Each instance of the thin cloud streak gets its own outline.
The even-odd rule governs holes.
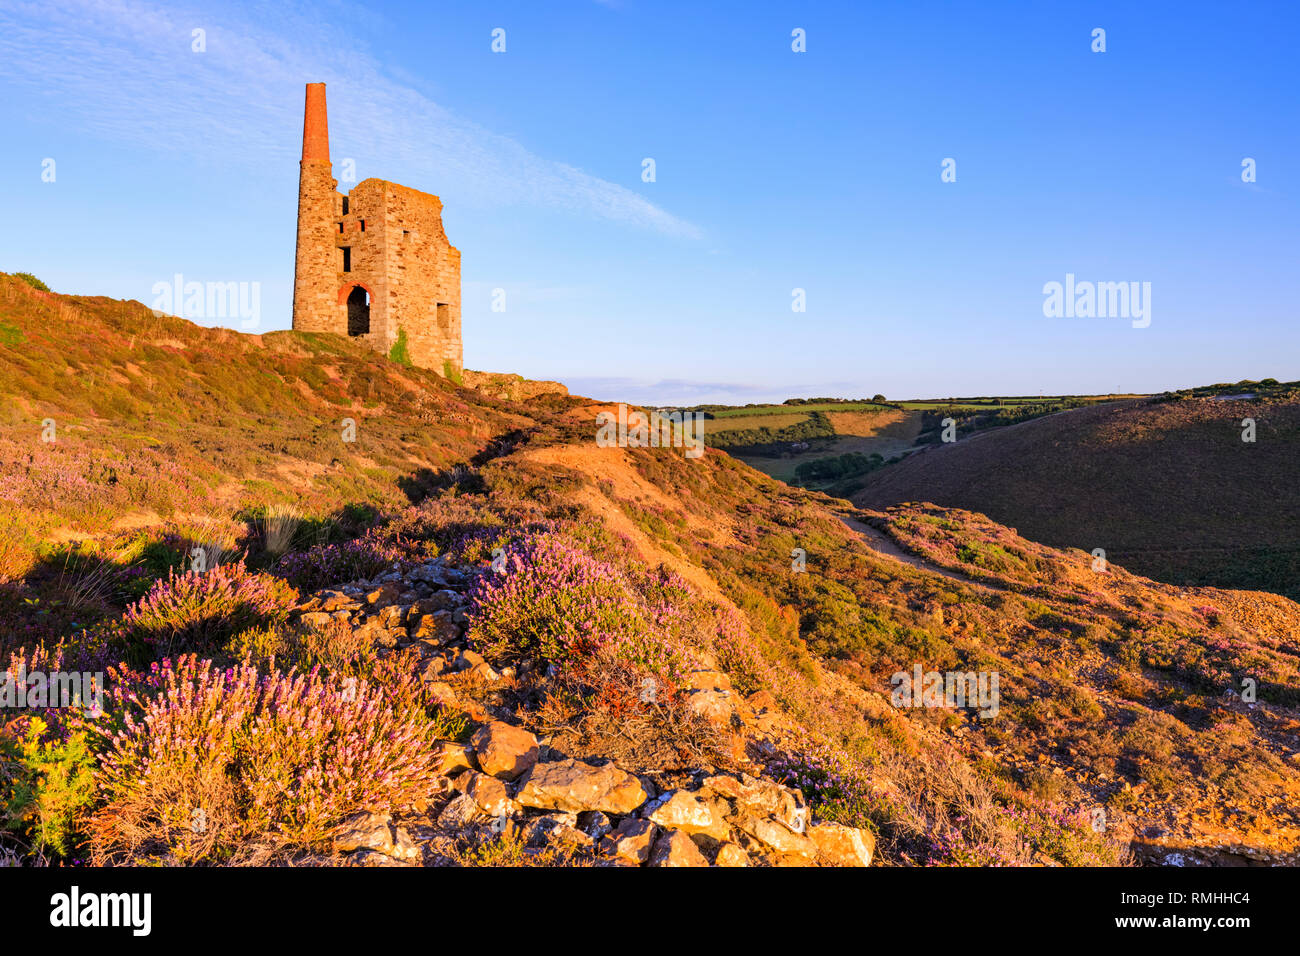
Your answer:
[[[379,62],[349,37],[293,7],[230,9],[216,16],[173,6],[164,9],[139,0],[76,0],[63,4],[11,3],[0,8],[0,74],[29,89],[33,108],[95,136],[185,154],[202,164],[260,170],[297,161],[304,83],[321,79],[329,86],[332,152],[338,177],[340,159],[355,158],[358,179],[374,175],[450,196],[465,207],[537,206],[610,221],[684,239],[700,239],[702,231],[623,187],[591,175],[571,165],[539,157],[520,144],[459,117],[415,89],[382,75]],[[192,30],[205,30],[205,52],[192,51]],[[349,7],[345,23],[360,13]]]

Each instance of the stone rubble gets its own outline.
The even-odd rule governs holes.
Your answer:
[[[869,866],[875,845],[870,831],[812,819],[801,791],[749,773],[696,773],[694,784],[659,792],[648,782],[607,761],[589,761],[555,753],[534,735],[456,693],[455,682],[514,679],[513,668],[499,673],[467,641],[468,594],[476,576],[435,559],[403,572],[397,565],[372,580],[351,582],[306,596],[292,614],[306,628],[340,621],[372,639],[378,657],[414,648],[420,660],[419,674],[439,704],[472,720],[468,742],[445,741],[424,815],[398,824],[385,808],[359,812],[340,825],[333,838],[333,851],[355,866],[437,865],[455,861],[455,845],[481,843],[504,835],[519,838],[528,854],[555,849],[601,866]],[[735,692],[727,675],[713,669],[689,673],[683,686],[687,708],[738,740],[742,755],[745,729],[756,735],[759,754],[774,751],[767,738],[783,718],[767,690],[744,697]]]

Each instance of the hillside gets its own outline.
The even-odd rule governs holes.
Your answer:
[[[1173,401],[1141,400],[1072,410],[931,447],[893,466],[872,473],[852,499],[863,507],[882,508],[908,501],[924,501],[981,512],[1037,541],[1065,548],[1104,549],[1107,559],[1139,573],[1172,583],[1269,590],[1300,598],[1300,497],[1294,491],[1300,457],[1300,394],[1290,389],[1248,399],[1191,397]],[[1256,421],[1255,443],[1244,442],[1242,422],[1249,417]]]
[[[926,446],[940,443],[945,425],[951,420],[956,434],[963,438],[1067,409],[1134,396],[1065,396],[952,398],[944,400],[910,400],[886,403],[879,394],[873,401],[844,399],[791,399],[779,405],[697,406],[691,410],[704,412],[707,443],[782,481],[849,498],[865,484],[869,474]]]
[[[523,401],[486,397],[326,335],[241,336],[155,316],[139,304],[47,294],[0,276],[0,391],[11,414],[0,428],[0,513],[7,529],[0,600],[11,669],[110,670],[103,718],[29,704],[0,729],[0,853],[23,862],[76,858],[114,864],[283,862],[373,865],[941,865],[1297,862],[1300,607],[1280,597],[1156,584],[1114,565],[1101,577],[1082,553],[1040,545],[976,514],[926,505],[866,510],[770,479],[718,450],[687,460],[679,448],[599,448],[594,439],[599,403],[549,391]],[[999,678],[992,699],[898,707],[893,678],[915,671]],[[355,420],[356,441],[341,439],[342,419]],[[49,418],[58,440],[40,441]]]

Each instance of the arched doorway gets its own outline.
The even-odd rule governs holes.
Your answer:
[[[370,293],[362,286],[358,285],[352,288],[347,299],[348,325],[348,335],[353,336],[368,334],[370,330]]]

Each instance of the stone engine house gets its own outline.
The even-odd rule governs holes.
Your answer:
[[[329,154],[325,83],[309,83],[306,92],[298,213],[292,328],[298,331],[347,334],[387,354],[404,331],[410,358],[415,365],[458,377],[463,369],[461,321],[460,251],[450,244],[444,232],[439,197],[372,177],[361,182],[345,195],[337,190]]]

